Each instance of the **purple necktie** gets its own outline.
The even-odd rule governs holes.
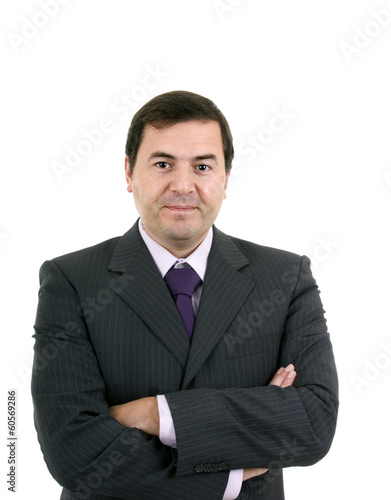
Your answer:
[[[197,273],[189,266],[187,267],[172,267],[165,276],[164,279],[173,297],[185,327],[187,334],[190,340],[192,334],[195,320],[195,316],[191,299],[195,290],[202,281]]]

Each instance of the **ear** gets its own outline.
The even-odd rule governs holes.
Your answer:
[[[226,175],[225,186],[225,192],[228,186],[228,182],[230,177],[231,171],[230,169],[229,171]],[[222,199],[226,199],[226,192],[224,194],[224,198]]]
[[[127,185],[127,190],[130,194],[132,191],[132,182],[129,165],[129,159],[127,155],[125,158],[125,174]]]

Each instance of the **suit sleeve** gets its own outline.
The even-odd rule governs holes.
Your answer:
[[[179,478],[176,474],[176,452],[161,443],[159,439],[148,435],[136,429],[124,427],[109,415],[105,395],[105,386],[86,324],[78,312],[80,304],[78,293],[54,262],[45,262],[40,271],[41,283],[35,329],[35,349],[32,382],[35,423],[41,448],[48,467],[53,477],[66,489],[80,493],[80,498],[86,498],[93,493],[109,496],[115,498],[172,499],[174,491],[176,498],[193,499],[195,490],[199,491],[202,498],[222,498],[228,481],[228,472],[210,475],[182,474]]]
[[[294,387],[282,389],[276,386],[223,389],[193,389],[166,395],[171,411],[176,432],[178,456],[178,474],[187,474],[200,464],[208,463],[212,460],[225,461],[230,469],[257,467],[281,469],[290,466],[304,466],[314,464],[326,455],[331,445],[336,427],[338,400],[338,381],[332,349],[318,289],[310,271],[310,260],[303,256],[295,276],[285,277],[295,281],[289,298],[281,340],[278,367],[293,363],[298,374]],[[193,429],[192,433],[186,432],[189,428]]]

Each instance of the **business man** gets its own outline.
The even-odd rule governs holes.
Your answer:
[[[336,369],[319,293],[311,272],[308,258],[246,242],[223,234],[213,225],[225,197],[234,152],[228,121],[208,98],[180,90],[155,97],[137,112],[130,125],[126,147],[125,171],[128,191],[132,193],[140,218],[124,236],[44,263],[41,269],[32,388],[39,441],[51,475],[64,487],[61,499],[206,499],[247,499],[284,500],[282,473],[283,467],[310,465],[323,458],[331,446],[336,424],[338,402]]]

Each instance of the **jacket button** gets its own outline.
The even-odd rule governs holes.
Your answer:
[[[224,462],[221,462],[217,463],[209,463],[199,464],[195,466],[193,470],[197,473],[208,472],[215,472],[224,471],[228,469],[228,465]]]

